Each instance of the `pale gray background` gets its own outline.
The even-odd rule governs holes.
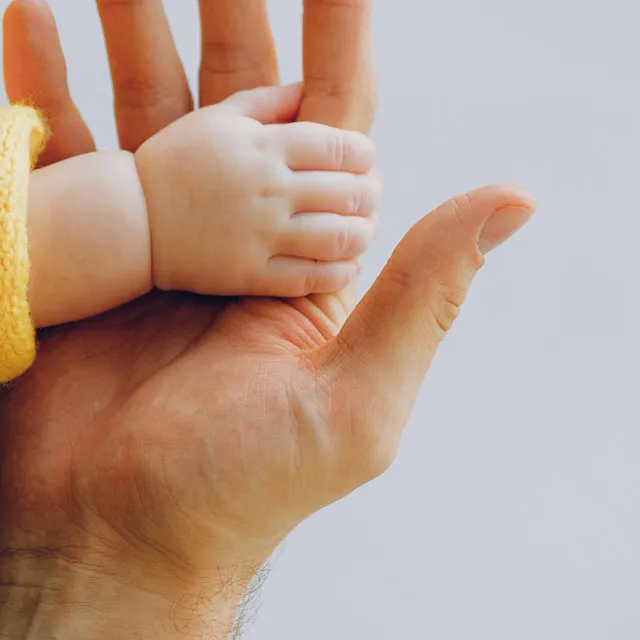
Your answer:
[[[437,359],[411,419],[397,463],[385,477],[308,521],[285,543],[262,594],[263,606],[248,640],[398,639],[459,640],[637,640],[640,636],[640,433],[638,380],[640,297],[637,289],[639,220],[640,72],[639,10],[633,0],[538,0],[531,2],[508,0],[378,0],[375,19],[381,106],[375,130],[387,187],[380,237],[369,258],[365,280],[370,283],[401,236],[419,216],[447,197],[490,181],[517,180],[539,197],[539,217],[516,238],[493,255],[475,285],[462,316]],[[72,90],[103,148],[115,146],[106,60],[93,3],[83,0],[53,0],[70,66]],[[300,77],[300,3],[293,0],[270,1],[286,81]],[[167,0],[167,6],[190,77],[195,79],[199,44],[195,1]]]

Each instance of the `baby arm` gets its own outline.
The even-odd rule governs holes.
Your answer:
[[[102,152],[81,156],[35,172],[31,179],[28,223],[32,266],[30,303],[36,326],[47,326],[91,316],[130,301],[154,287],[212,295],[258,295],[294,297],[340,290],[359,273],[358,257],[369,247],[376,231],[375,211],[381,196],[381,180],[373,167],[376,154],[371,140],[361,134],[310,123],[278,124],[294,120],[302,93],[299,86],[241,92],[217,106],[196,111],[155,135],[134,156],[125,152]]]
[[[150,235],[146,205],[136,168],[134,156],[126,152],[116,151],[84,155],[40,169],[32,174],[29,187],[28,224],[31,267],[29,298],[32,316],[37,327],[50,326],[91,316],[123,304],[149,291],[152,286]]]

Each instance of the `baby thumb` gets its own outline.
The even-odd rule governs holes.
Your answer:
[[[237,93],[228,98],[220,104],[233,108],[242,116],[256,120],[264,124],[271,124],[286,123],[294,121],[301,103],[303,91],[303,83],[297,83],[292,85],[284,86],[262,87]]]

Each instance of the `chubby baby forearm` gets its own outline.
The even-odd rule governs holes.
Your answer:
[[[90,153],[38,170],[32,174],[29,189],[28,223],[31,270],[29,300],[33,319],[37,327],[51,326],[95,315],[132,300],[148,292],[152,286],[151,243],[145,199],[139,179],[133,154],[122,151]]]

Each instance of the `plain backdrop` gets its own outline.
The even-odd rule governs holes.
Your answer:
[[[477,280],[462,315],[437,358],[411,418],[396,464],[385,476],[309,520],[290,537],[276,556],[254,624],[246,631],[247,640],[398,640],[637,640],[640,636],[640,400],[638,389],[640,306],[638,279],[640,103],[640,12],[633,0],[537,0],[533,3],[510,0],[377,0],[374,32],[380,73],[380,111],[374,132],[386,181],[386,199],[380,215],[382,231],[368,259],[363,286],[371,282],[402,235],[423,214],[454,194],[492,181],[518,181],[539,198],[539,216],[509,244],[496,251]],[[71,89],[102,148],[116,146],[107,63],[94,4],[86,0],[52,0],[69,61]],[[273,0],[270,4],[285,82],[300,78],[301,2]],[[197,77],[199,37],[196,0],[166,0],[166,7],[191,80]]]

